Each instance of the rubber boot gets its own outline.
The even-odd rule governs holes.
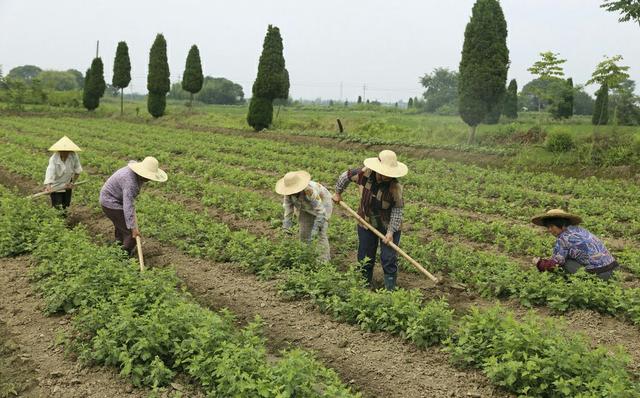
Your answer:
[[[396,288],[396,284],[397,274],[393,273],[395,274],[384,274],[384,281],[385,287],[387,291],[394,291]]]
[[[363,266],[362,271],[364,277],[366,281],[366,287],[370,289],[372,288],[373,271],[373,267],[367,266]]]

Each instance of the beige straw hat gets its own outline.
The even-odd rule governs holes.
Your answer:
[[[545,214],[532,218],[531,222],[536,225],[544,226],[544,220],[550,218],[563,218],[568,220],[572,225],[576,225],[581,224],[582,220],[579,216],[566,212],[561,209],[553,209],[546,212]]]
[[[305,171],[294,171],[292,172],[288,172],[282,179],[278,180],[275,187],[275,191],[279,194],[284,195],[292,195],[296,193],[300,192],[306,188],[311,180],[311,177],[309,173]]]
[[[408,168],[405,164],[398,161],[395,152],[388,150],[384,150],[379,153],[378,158],[369,158],[365,159],[364,164],[366,167],[384,176],[394,178],[405,176],[408,172]]]
[[[59,152],[57,151],[67,151],[78,152],[82,150],[70,139],[66,136],[64,136],[50,147],[49,151]]]
[[[147,157],[141,162],[135,162],[128,165],[136,174],[147,179],[159,182],[163,182],[167,180],[167,174],[162,170],[158,166],[158,160],[154,157]]]

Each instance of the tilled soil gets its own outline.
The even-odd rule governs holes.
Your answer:
[[[30,398],[53,397],[76,398],[92,397],[96,398],[147,397],[148,390],[135,389],[127,382],[120,378],[113,368],[85,367],[65,354],[62,346],[56,344],[57,338],[70,331],[69,316],[45,316],[42,312],[42,301],[33,293],[27,276],[30,265],[27,257],[0,259],[0,284],[3,288],[3,292],[0,296],[0,331],[5,349],[0,351],[0,364],[10,363],[13,368],[0,371],[2,375],[8,374],[6,382],[0,378],[0,392],[5,386],[9,390],[11,383],[17,396]]]

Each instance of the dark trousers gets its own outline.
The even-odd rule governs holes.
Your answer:
[[[101,206],[104,213],[112,222],[114,226],[115,230],[115,238],[122,246],[124,250],[131,254],[136,246],[136,242],[132,235],[132,231],[128,229],[126,223],[123,210],[111,209]]]
[[[570,274],[575,274],[580,269],[585,266],[573,259],[567,258],[564,265],[561,265],[564,271]],[[616,262],[615,264],[611,264],[610,269],[606,271],[602,272],[591,272],[596,274],[600,279],[607,280],[611,278],[616,268],[618,268],[618,264]]]
[[[371,273],[376,260],[377,249],[380,244],[380,257],[384,273],[390,275],[397,273],[397,253],[389,246],[383,243],[379,244],[380,240],[374,233],[358,225],[357,229],[359,241],[358,252],[358,260],[361,264],[365,258],[369,258],[364,265],[364,269],[365,275]],[[393,235],[393,243],[399,245],[401,235],[401,231],[396,231]],[[386,235],[386,230],[380,232]]]
[[[72,194],[72,189],[68,189],[63,192],[53,192],[50,194],[52,206],[53,207],[64,210],[70,206]]]

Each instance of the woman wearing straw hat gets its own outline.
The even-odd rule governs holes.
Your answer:
[[[100,202],[103,212],[114,224],[116,239],[129,254],[133,256],[136,245],[135,238],[140,235],[136,217],[134,203],[144,183],[148,181],[163,182],[167,180],[167,174],[159,168],[158,161],[153,157],[147,157],[141,162],[131,162],[126,166],[116,171],[104,184],[100,192]]]
[[[72,194],[73,184],[77,179],[82,170],[78,154],[76,153],[82,150],[66,136],[64,136],[48,149],[55,153],[50,157],[47,169],[46,170],[44,183],[46,192],[50,192],[52,206],[64,210],[70,205]],[[56,192],[61,190],[65,190],[62,192]]]
[[[400,240],[403,208],[403,196],[402,187],[397,178],[407,175],[408,169],[406,165],[398,161],[395,152],[388,150],[382,150],[377,158],[369,158],[364,161],[364,167],[357,168],[346,171],[339,177],[336,186],[336,193],[332,199],[338,204],[342,199],[341,195],[345,190],[350,182],[355,182],[359,187],[361,194],[358,214],[386,237],[380,246],[380,255],[384,276],[384,282],[386,290],[395,290],[397,275],[397,253],[387,243],[392,242],[398,245]],[[358,261],[362,263],[366,259],[363,270],[367,283],[371,286],[373,272],[379,239],[375,234],[359,224],[357,228],[359,241],[358,254]]]
[[[318,246],[320,250],[320,257],[322,261],[330,261],[330,250],[327,232],[328,228],[328,221],[331,215],[333,206],[330,192],[322,185],[311,180],[310,174],[305,171],[294,171],[288,173],[276,183],[275,191],[284,196],[283,202],[284,212],[283,228],[288,231],[292,225],[292,216],[294,212],[298,213],[299,225],[299,236],[301,241],[310,243],[314,237],[318,236]]]
[[[615,259],[606,248],[601,240],[585,229],[578,226],[582,221],[580,217],[560,209],[548,210],[545,214],[533,218],[532,222],[537,225],[546,227],[549,233],[557,238],[551,259],[533,259],[540,272],[552,270],[559,266],[566,272],[572,274],[584,267],[585,271],[596,275],[602,279],[607,280],[612,276],[614,271],[619,265]]]

